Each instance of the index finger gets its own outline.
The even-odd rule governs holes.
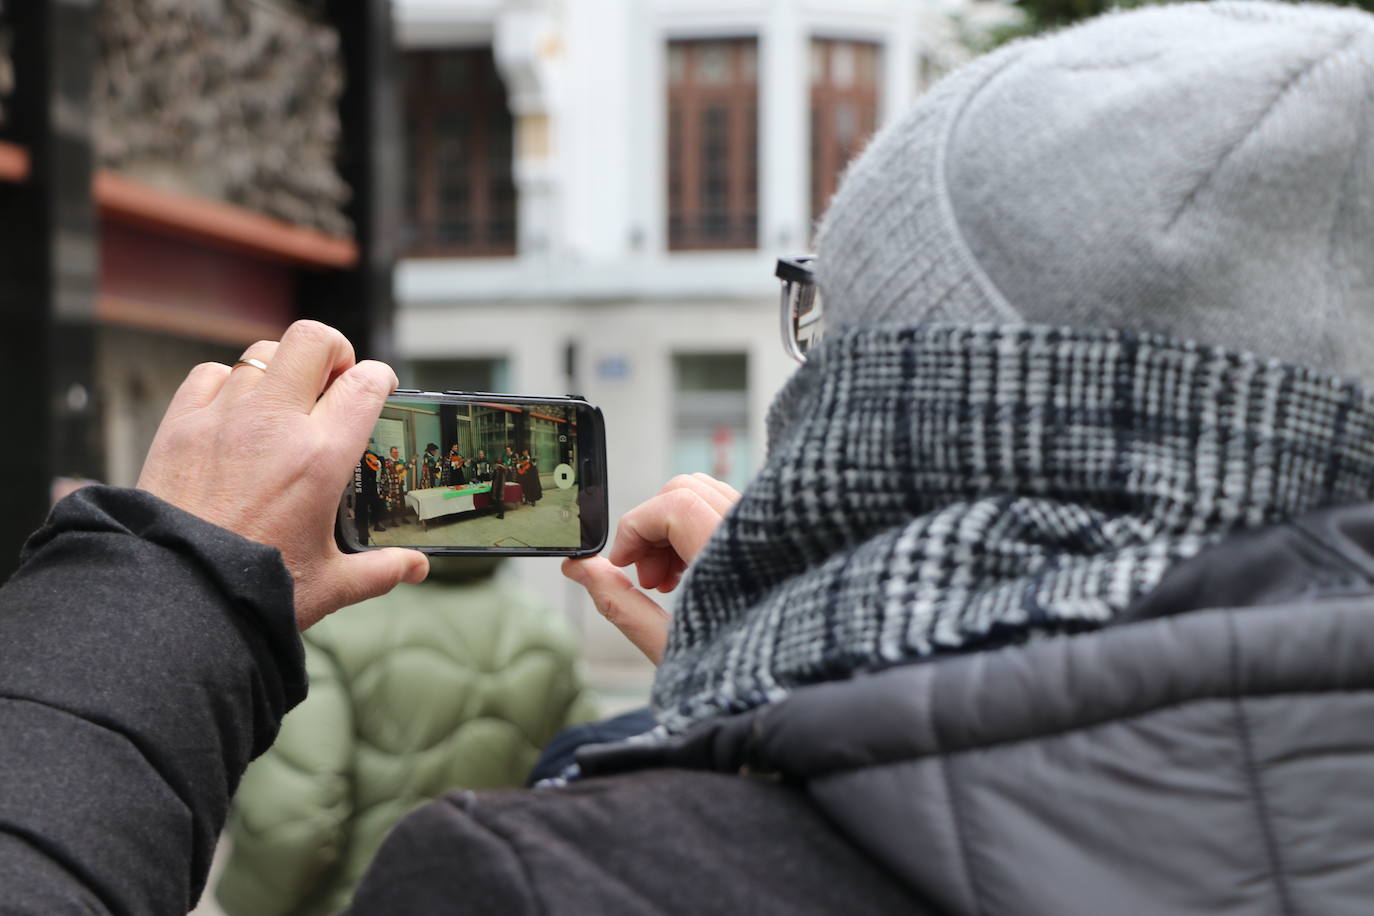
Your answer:
[[[627,566],[652,551],[668,546],[686,563],[690,563],[721,522],[722,516],[696,491],[683,488],[659,494],[622,516],[608,560],[616,566]]]
[[[723,516],[731,509],[738,498],[738,493],[733,500],[716,486],[719,482],[704,474],[681,474],[670,479],[659,492],[661,495],[677,490],[688,490],[697,493],[718,514]]]
[[[703,472],[695,472],[691,476],[713,489],[724,497],[730,505],[737,503],[741,498],[740,492],[728,483]]]
[[[340,462],[352,466],[360,459],[387,397],[395,389],[397,382],[395,374],[386,364],[371,360],[365,360],[347,370],[331,383],[314,408],[312,418],[322,426],[339,446],[338,453]]]
[[[355,364],[353,347],[340,332],[319,322],[303,319],[292,324],[283,335],[267,371],[257,387],[257,394],[273,398],[279,403],[308,414],[332,378],[336,378]]]
[[[580,559],[566,559],[561,566],[563,574],[584,587],[601,614],[616,627],[656,665],[660,662],[666,645],[671,618],[657,603],[634,587],[625,576],[599,556]]]

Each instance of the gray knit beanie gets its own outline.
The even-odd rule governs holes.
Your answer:
[[[1109,15],[1045,38],[1015,43],[958,70],[883,131],[849,170],[820,229],[818,269],[828,326],[912,322],[1033,323],[1146,330],[1259,353],[1371,381],[1374,367],[1374,15],[1330,6],[1219,2],[1154,7]]]

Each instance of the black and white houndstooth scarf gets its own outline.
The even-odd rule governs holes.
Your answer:
[[[793,688],[925,657],[1102,626],[1158,583],[1166,569],[1239,528],[1275,522],[1322,506],[1366,500],[1374,493],[1374,403],[1358,385],[1264,358],[1152,336],[1027,326],[1001,328],[925,325],[847,330],[828,338],[773,405],[770,459],[695,563],[684,584],[653,694],[659,717],[672,730],[777,700]]]

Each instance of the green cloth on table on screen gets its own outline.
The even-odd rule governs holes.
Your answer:
[[[481,486],[456,488],[447,493],[443,494],[443,499],[448,499],[477,494],[490,492],[491,488],[490,484]]]

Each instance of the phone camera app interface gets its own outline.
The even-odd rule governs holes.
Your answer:
[[[579,509],[578,409],[568,404],[443,403],[392,398],[382,411],[356,473],[351,512],[361,542],[377,546],[495,548],[578,548],[582,543]]]

